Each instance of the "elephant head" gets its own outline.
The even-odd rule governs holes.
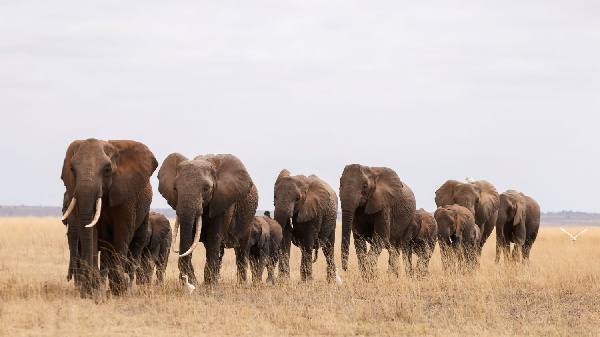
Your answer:
[[[474,215],[477,224],[480,226],[491,217],[494,212],[498,209],[499,199],[498,193],[493,185],[485,180],[481,180],[470,183],[464,183],[454,180],[447,180],[436,192],[435,202],[437,206],[443,207],[447,205],[457,204],[466,208]]]
[[[527,202],[522,194],[514,190],[508,190],[500,195],[500,203],[497,223],[502,225],[507,224],[515,227],[520,224],[524,224],[526,218],[527,206]]]
[[[284,228],[288,225],[293,227],[293,222],[307,222],[318,216],[322,210],[326,208],[330,198],[330,194],[327,187],[323,181],[314,175],[308,177],[301,175],[291,176],[287,169],[283,169],[280,173],[276,181],[274,188],[274,219]]]
[[[342,268],[346,271],[347,265],[350,241],[350,236],[355,213],[358,208],[364,208],[364,214],[373,214],[389,208],[398,203],[402,197],[402,192],[403,184],[396,173],[391,169],[384,167],[369,167],[356,164],[352,164],[346,166],[340,179],[340,197],[342,212]]]
[[[81,244],[82,253],[81,260],[85,261],[89,266],[95,266],[93,258],[95,246],[93,230],[93,226],[99,221],[103,208],[102,204],[103,200],[108,203],[107,207],[115,207],[135,196],[138,191],[145,187],[158,164],[153,154],[144,144],[129,140],[119,140],[103,141],[95,139],[76,140],[68,147],[63,164],[61,177],[66,188],[65,199],[70,201],[62,219],[66,219],[70,214],[75,213],[75,225],[77,229],[70,231]]]
[[[185,257],[192,253],[199,241],[202,227],[202,216],[212,218],[225,213],[230,206],[248,194],[253,185],[252,181],[243,163],[235,156],[228,154],[208,155],[198,156],[191,160],[178,153],[172,153],[164,161],[158,173],[159,185],[159,191],[171,207],[175,210],[177,215],[173,238],[176,239],[179,225],[181,227],[179,251],[173,244],[173,250],[177,252],[184,251],[179,257]]]

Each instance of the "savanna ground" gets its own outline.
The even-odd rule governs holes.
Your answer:
[[[379,278],[373,283],[364,283],[359,276],[352,244],[349,271],[340,273],[344,283],[340,286],[327,284],[325,280],[325,260],[321,252],[314,268],[315,281],[307,285],[299,282],[299,250],[293,246],[291,259],[292,281],[286,285],[243,288],[236,286],[234,252],[228,249],[224,258],[220,288],[208,292],[202,285],[191,295],[179,284],[176,257],[171,253],[165,286],[135,287],[133,297],[112,298],[99,302],[89,299],[80,299],[72,283],[66,283],[68,250],[64,227],[57,218],[0,218],[0,335],[212,335],[544,335],[600,335],[600,228],[590,228],[574,245],[559,228],[542,228],[532,251],[532,260],[529,266],[494,265],[495,239],[493,234],[484,248],[480,270],[470,275],[446,275],[442,273],[438,246],[433,256],[429,276],[421,279],[402,277],[398,279],[387,276],[387,254],[383,253],[379,260]],[[201,277],[204,264],[204,252],[199,248],[193,256],[197,275]],[[340,266],[339,234],[336,243],[336,263]],[[578,232],[579,228],[569,227],[570,232]]]

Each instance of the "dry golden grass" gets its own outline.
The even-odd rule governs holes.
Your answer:
[[[234,251],[227,250],[224,260],[220,288],[209,292],[202,286],[190,297],[177,281],[176,260],[172,253],[167,272],[167,283],[162,287],[136,287],[134,297],[112,298],[101,303],[86,299],[80,299],[72,284],[66,282],[68,248],[63,226],[57,218],[2,218],[0,222],[0,335],[83,335],[193,335],[446,335],[600,335],[600,230],[593,227],[574,244],[557,228],[543,228],[532,251],[532,260],[529,266],[494,265],[495,239],[493,235],[484,249],[480,271],[470,275],[444,275],[441,270],[439,250],[435,251],[428,277],[421,279],[402,277],[398,279],[387,276],[387,253],[379,258],[379,279],[371,284],[364,284],[358,275],[355,255],[351,254],[349,271],[340,273],[344,283],[341,287],[325,283],[325,263],[322,253],[314,268],[315,281],[310,284],[299,284],[299,252],[295,246],[292,251],[292,281],[287,285],[240,288],[235,285]],[[201,276],[204,263],[203,251],[197,251],[194,258],[197,275]],[[339,235],[335,258],[339,266]]]

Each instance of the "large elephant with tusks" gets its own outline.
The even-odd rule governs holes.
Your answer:
[[[126,291],[130,283],[126,274],[131,274],[139,262],[142,247],[140,243],[146,240],[149,210],[152,197],[152,190],[149,179],[159,164],[152,153],[145,144],[130,140],[115,140],[105,141],[94,139],[72,141],[66,152],[61,177],[66,188],[64,199],[69,201],[62,220],[68,219],[68,231],[70,254],[69,277],[74,276],[81,296],[92,295],[93,291],[99,289],[100,275],[98,264],[98,252],[101,251],[100,262],[102,269],[108,272],[111,292],[115,295],[121,295]]]

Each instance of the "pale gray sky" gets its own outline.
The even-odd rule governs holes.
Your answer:
[[[498,190],[517,189],[537,199],[544,211],[576,210],[600,213],[599,144],[600,100],[600,5],[582,1],[423,2],[307,1],[103,1],[99,4],[79,1],[2,1],[0,8],[0,151],[2,159],[0,205],[61,205],[64,188],[59,176],[64,154],[71,140],[89,138],[138,140],[148,145],[160,163],[172,151],[191,157],[207,153],[234,153],[244,162],[260,191],[259,209],[272,208],[273,183],[282,167],[294,173],[317,174],[337,190],[344,165],[351,163],[392,167],[415,192],[418,207],[434,210],[434,192],[446,179],[488,179]],[[156,189],[156,174],[151,178],[155,189],[153,207],[169,207]]]

